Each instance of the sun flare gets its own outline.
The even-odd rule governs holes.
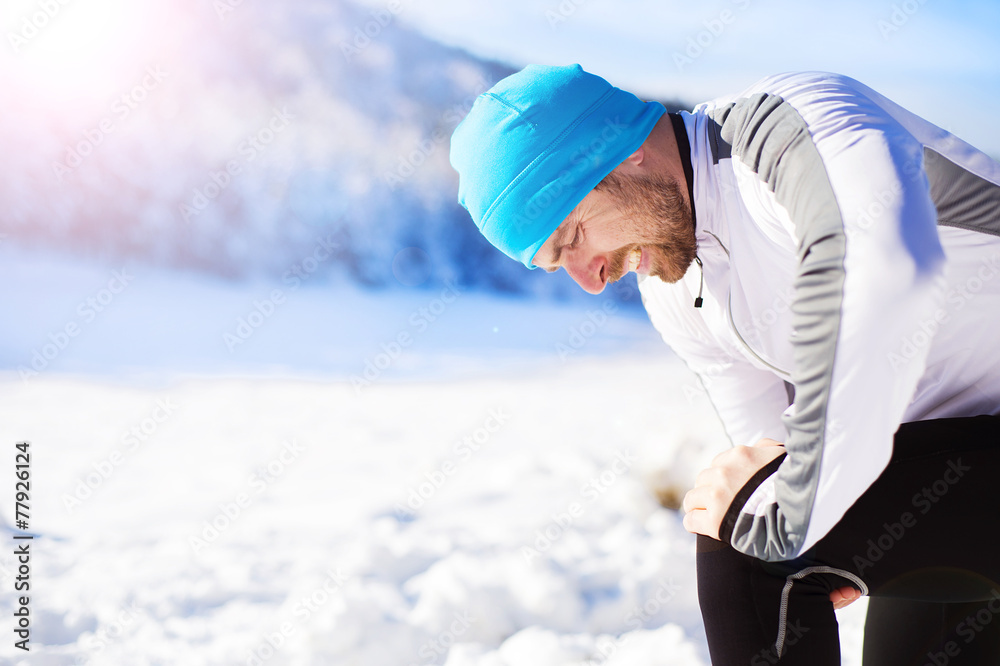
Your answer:
[[[126,0],[7,0],[4,15],[4,35],[9,46],[4,57],[10,61],[9,69],[21,85],[53,101],[61,101],[105,97],[125,70],[134,67],[134,62],[141,52],[149,23],[141,8],[144,3],[131,3]]]

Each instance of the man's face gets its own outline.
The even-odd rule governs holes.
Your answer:
[[[694,227],[690,210],[676,180],[655,174],[639,175],[623,175],[616,170],[584,198],[540,248],[533,260],[534,264],[551,272],[562,266],[584,290],[596,294],[602,291],[607,283],[618,280],[631,270],[641,274],[654,276],[672,284],[683,276],[694,259],[696,251]]]

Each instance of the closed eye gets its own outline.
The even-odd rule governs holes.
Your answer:
[[[554,256],[550,262],[556,266],[546,271],[548,272],[555,272],[558,268],[563,250],[567,248],[574,249],[581,240],[582,234],[582,224],[577,223],[575,227],[575,233],[572,243],[566,244],[564,238],[570,227],[570,223],[564,223],[563,227],[566,229],[561,233],[558,243],[554,251]]]
[[[576,232],[574,238],[572,242],[569,246],[571,249],[575,249],[578,245],[581,238],[582,225],[577,225]]]

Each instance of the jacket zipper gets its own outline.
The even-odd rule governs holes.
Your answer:
[[[761,363],[777,373],[791,380],[790,373],[772,364],[760,356],[745,340],[739,331],[735,323],[732,312],[731,297],[731,289],[727,301],[727,313],[730,326],[739,341],[748,352]],[[726,254],[729,259],[731,254],[719,238],[713,233],[708,230],[704,231],[715,239]],[[703,265],[699,259],[699,266]]]

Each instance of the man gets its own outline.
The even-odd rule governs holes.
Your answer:
[[[460,175],[459,198],[490,243],[529,268],[564,269],[591,294],[634,270],[648,315],[668,345],[700,376],[734,445],[701,474],[684,500],[685,528],[699,534],[699,596],[714,664],[840,664],[835,609],[864,593],[872,596],[866,627],[865,664],[1000,664],[1000,557],[994,547],[1000,500],[991,487],[1000,456],[1000,186],[1000,163],[853,80],[825,73],[786,74],[762,80],[738,95],[699,105],[692,113],[668,114],[658,103],[642,101],[577,67],[530,66],[481,95],[452,138],[451,162]]]

